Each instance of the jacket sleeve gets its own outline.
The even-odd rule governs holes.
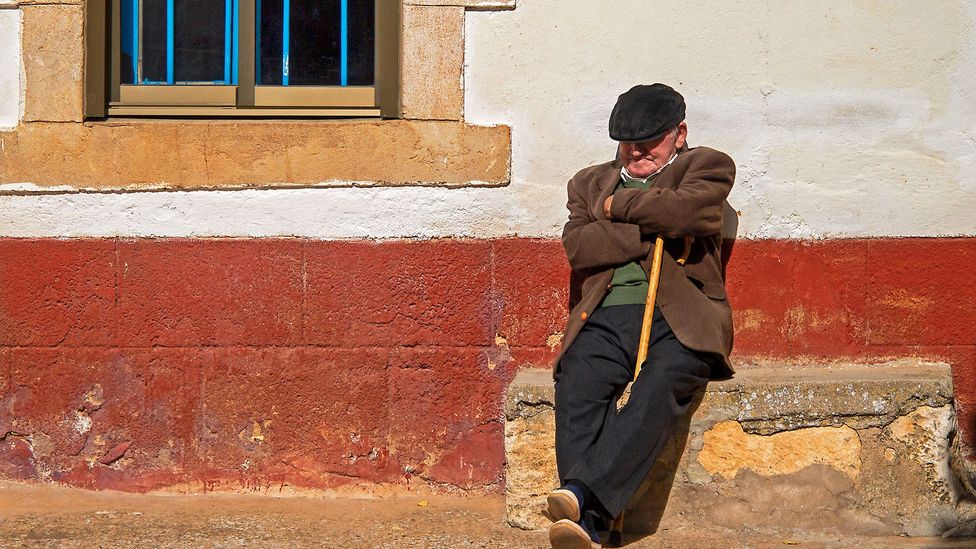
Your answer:
[[[600,269],[618,266],[646,256],[650,247],[647,242],[642,242],[640,229],[636,224],[616,222],[604,219],[592,219],[586,202],[577,188],[575,178],[568,183],[568,199],[569,220],[564,227],[562,241],[572,270],[584,274]]]
[[[624,189],[615,193],[611,206],[611,219],[638,225],[643,234],[663,233],[664,237],[703,236],[717,233],[721,230],[724,201],[731,191],[735,175],[735,165],[731,158],[721,152],[709,149],[701,152],[693,151],[687,154],[692,155],[684,173],[674,174],[680,180],[673,188],[663,187],[653,187],[647,190],[635,189]]]

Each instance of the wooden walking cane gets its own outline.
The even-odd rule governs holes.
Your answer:
[[[618,401],[618,410],[627,404],[633,384],[641,371],[642,366],[647,359],[655,303],[659,285],[663,257],[664,245],[663,238],[659,233],[656,238],[651,267],[648,279],[648,291],[646,299],[638,348],[636,364],[633,378],[626,388]],[[624,514],[622,513],[612,522],[609,541],[611,546],[619,546],[622,542]],[[683,255],[675,262],[683,266],[689,257],[693,237],[685,236],[684,241]]]

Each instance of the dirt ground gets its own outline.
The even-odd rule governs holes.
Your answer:
[[[548,548],[545,532],[525,532],[504,524],[504,500],[500,497],[414,496],[346,498],[304,497],[276,497],[262,494],[144,495],[113,492],[95,492],[56,486],[0,483],[0,547],[215,547],[434,548]],[[786,547],[827,548],[976,547],[976,540],[948,542],[938,539],[881,538],[846,538],[827,535],[799,535],[788,538],[746,530],[664,529],[655,536],[628,545],[635,548],[782,548]]]

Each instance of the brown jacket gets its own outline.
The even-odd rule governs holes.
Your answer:
[[[570,347],[590,314],[597,308],[608,290],[615,268],[638,259],[647,272],[654,236],[660,232],[665,238],[665,251],[657,303],[676,336],[687,348],[718,355],[720,365],[712,375],[716,380],[732,377],[733,371],[728,359],[733,340],[731,310],[727,300],[721,260],[721,230],[724,202],[734,184],[735,164],[725,153],[704,147],[680,150],[678,157],[656,177],[648,190],[622,189],[614,195],[609,220],[603,213],[603,203],[616,190],[620,177],[621,162],[615,160],[580,170],[568,183],[569,220],[564,227],[562,239],[571,268],[577,276],[583,277],[581,298],[572,307],[564,333],[563,352]],[[682,252],[684,234],[695,237],[688,260],[683,267],[674,261]],[[554,374],[558,369],[560,354],[555,363]]]

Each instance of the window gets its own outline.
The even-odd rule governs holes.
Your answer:
[[[87,3],[88,75],[86,107],[90,116],[118,115],[241,116],[398,116],[399,0],[91,0]],[[108,93],[98,91],[102,81]]]

